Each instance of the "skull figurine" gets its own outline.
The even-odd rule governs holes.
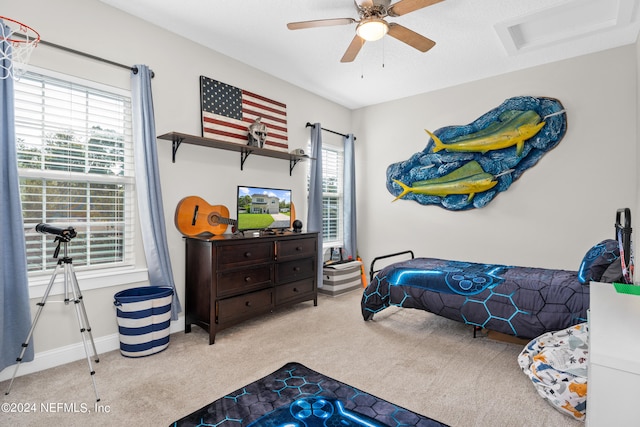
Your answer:
[[[257,117],[254,121],[249,127],[248,140],[248,145],[263,148],[264,144],[267,137],[267,128],[265,124],[261,122],[261,117]]]

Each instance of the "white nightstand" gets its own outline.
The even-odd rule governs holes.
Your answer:
[[[640,329],[640,296],[618,293],[612,284],[606,283],[590,282],[589,346],[589,360],[586,426],[595,427],[612,425],[621,426],[640,425]]]

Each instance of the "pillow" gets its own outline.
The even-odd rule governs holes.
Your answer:
[[[606,283],[610,283],[617,282],[622,283],[623,277],[622,268],[621,263],[619,258],[617,261],[615,261],[605,270],[600,279],[601,282]]]
[[[599,281],[605,271],[614,261],[618,260],[620,256],[618,242],[612,239],[606,239],[590,248],[584,257],[580,265],[578,272],[578,281],[583,284],[593,281]]]

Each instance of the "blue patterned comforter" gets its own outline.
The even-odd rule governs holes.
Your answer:
[[[427,258],[416,258],[393,264],[379,271],[365,290],[361,303],[363,319],[368,320],[376,313],[391,305],[424,310],[456,321],[523,338],[530,339],[547,332],[560,330],[586,321],[586,311],[589,306],[589,286],[579,283],[576,271],[559,270],[474,263]]]

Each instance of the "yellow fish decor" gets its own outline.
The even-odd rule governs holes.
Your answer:
[[[402,162],[391,164],[387,169],[387,189],[396,199],[413,200],[424,205],[439,205],[445,209],[457,211],[483,207],[500,193],[504,191],[528,169],[536,164],[544,154],[556,146],[563,138],[567,130],[566,112],[558,99],[542,97],[514,97],[506,100],[498,107],[486,113],[468,125],[444,127],[433,132],[426,130],[430,139],[425,149]]]
[[[494,122],[483,130],[452,139],[445,144],[442,140],[432,133],[426,130],[433,140],[435,145],[433,153],[443,150],[451,152],[477,152],[484,153],[510,147],[516,145],[516,156],[523,154],[524,142],[537,134],[546,124],[534,110],[523,111],[509,110],[500,115],[499,121]]]
[[[410,187],[397,180],[393,180],[404,189],[393,201],[397,200],[409,193],[431,195],[443,197],[444,196],[456,194],[464,194],[468,196],[467,200],[471,201],[477,192],[483,192],[492,188],[498,183],[494,176],[484,171],[478,162],[472,160],[463,166],[441,177],[420,181],[414,181]]]

